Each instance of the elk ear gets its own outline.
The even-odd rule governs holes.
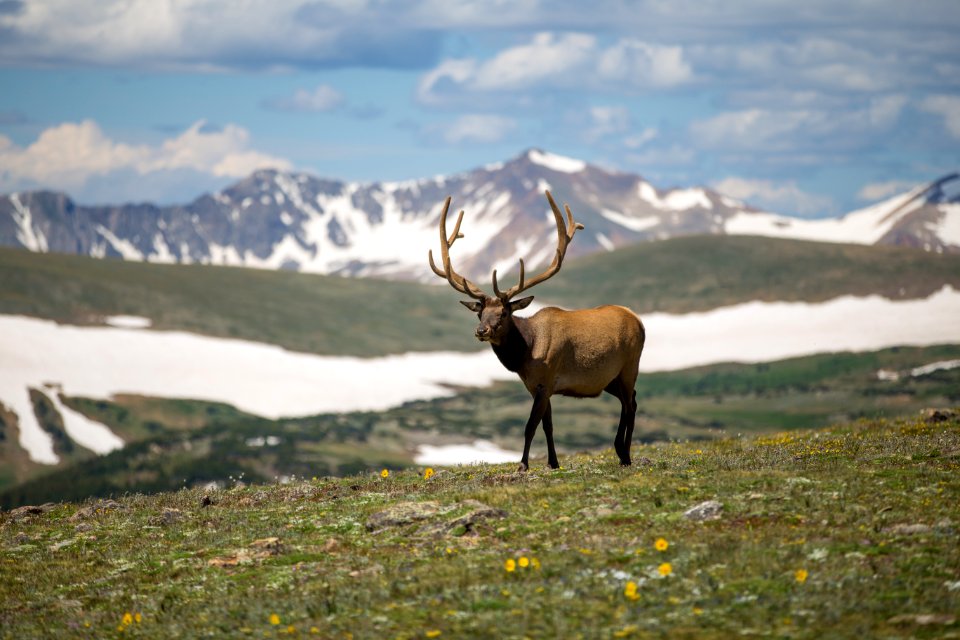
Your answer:
[[[534,300],[534,296],[530,296],[519,300],[509,302],[512,311],[520,310],[526,308]]]
[[[482,303],[478,301],[460,301],[461,304],[472,311],[479,314],[482,309]]]

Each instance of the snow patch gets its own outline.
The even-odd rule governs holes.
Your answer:
[[[12,214],[13,220],[17,226],[16,236],[23,246],[31,251],[38,252],[47,252],[48,248],[47,240],[44,235],[33,227],[32,214],[29,207],[24,206],[20,201],[18,193],[12,193],[9,198],[14,208]]]
[[[71,409],[62,403],[59,396],[59,390],[55,388],[46,389],[46,394],[62,417],[65,431],[70,438],[77,444],[99,455],[104,455],[124,446],[125,442],[103,424],[91,420],[84,415]]]
[[[928,375],[937,371],[945,370],[949,370],[960,367],[960,359],[956,359],[954,360],[940,361],[919,367],[914,368],[910,370],[910,376],[913,377]]]
[[[488,440],[477,440],[470,444],[438,445],[420,445],[414,455],[414,462],[421,465],[448,466],[483,463],[490,463],[494,464],[515,461],[520,457],[520,453],[503,449]]]
[[[937,207],[942,214],[935,233],[944,243],[951,245],[960,247],[960,204],[942,204]]]
[[[130,241],[119,238],[109,230],[101,225],[96,225],[96,231],[126,260],[143,261],[143,255]]]
[[[597,241],[606,251],[610,252],[614,250],[615,246],[613,242],[604,234],[599,232],[595,234],[595,236]]]
[[[533,149],[528,152],[528,159],[533,163],[561,173],[577,173],[583,170],[587,166],[584,161],[571,158]]]
[[[104,318],[104,323],[109,326],[120,328],[137,329],[144,329],[152,326],[152,320],[146,317],[129,315],[112,315]]]
[[[641,232],[657,225],[661,222],[656,216],[636,217],[629,216],[622,213],[607,209],[601,209],[600,214],[608,220],[618,225],[636,232]]]

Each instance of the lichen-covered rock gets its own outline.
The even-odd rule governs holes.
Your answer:
[[[693,521],[702,521],[715,520],[720,518],[723,510],[723,504],[715,500],[709,500],[696,505],[684,512],[684,517]]]
[[[404,525],[429,518],[440,512],[440,504],[431,501],[423,502],[402,502],[394,505],[383,511],[372,514],[367,520],[366,527],[368,531],[374,531],[390,527]]]

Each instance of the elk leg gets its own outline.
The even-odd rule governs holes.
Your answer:
[[[621,403],[621,412],[617,432],[614,443],[614,447],[622,466],[627,466],[631,464],[629,451],[630,447],[628,436],[629,429],[628,424],[629,417],[628,403],[626,399],[626,392],[620,379],[618,378],[611,382],[604,390],[619,399]]]
[[[560,467],[556,453],[553,437],[552,410],[551,404],[548,397],[545,411],[542,420],[543,424],[543,428],[547,442],[548,450],[548,463],[551,468],[556,469]]]
[[[549,406],[549,397],[546,393],[543,385],[538,385],[533,398],[533,404],[530,415],[525,428],[525,443],[522,457],[518,471],[526,471],[529,467],[529,450],[538,425],[542,419]]]
[[[636,392],[634,389],[631,394],[630,406],[627,412],[627,419],[625,439],[623,445],[626,461],[621,460],[624,465],[631,465],[630,452],[636,416],[637,407],[636,396]]]

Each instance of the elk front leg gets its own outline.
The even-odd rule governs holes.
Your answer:
[[[525,428],[525,443],[522,458],[518,469],[519,473],[528,470],[529,466],[529,453],[532,441],[536,431],[537,425],[540,423],[549,407],[549,397],[542,385],[538,385],[533,396],[533,404],[530,415]]]

